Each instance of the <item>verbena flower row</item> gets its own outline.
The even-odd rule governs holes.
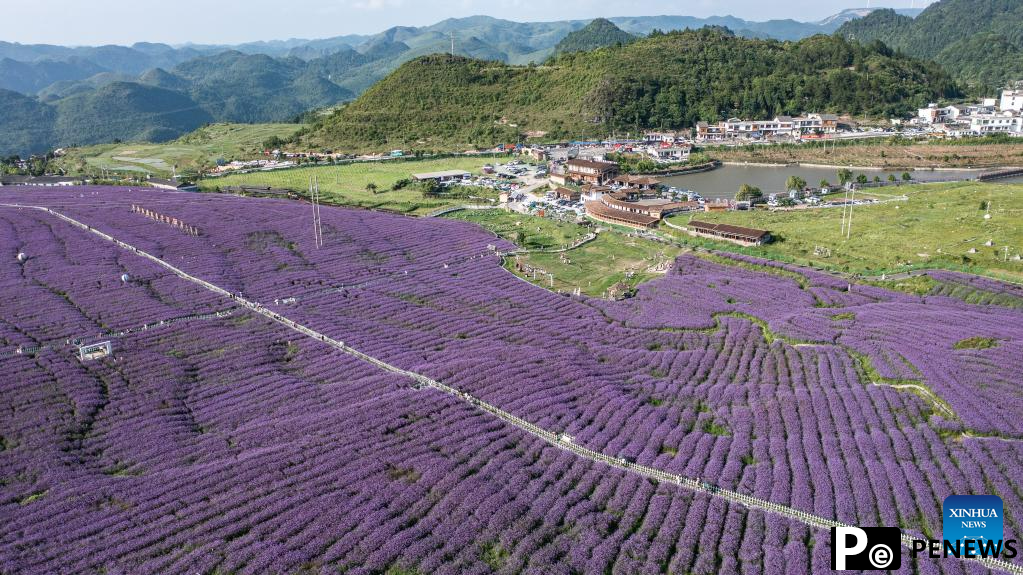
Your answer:
[[[413,390],[409,382],[236,307],[226,318],[208,316],[232,304],[160,267],[40,212],[0,207],[0,278],[7,297],[0,301],[0,470],[0,572],[261,573],[327,572],[380,573],[392,568],[423,573],[826,573],[829,536],[796,523],[579,459],[434,390]],[[1021,313],[1004,305],[974,305],[942,295],[919,297],[849,284],[828,275],[739,256],[731,263],[685,256],[666,277],[642,286],[636,299],[612,302],[556,295],[512,278],[489,247],[509,248],[477,227],[454,221],[412,219],[364,211],[323,208],[325,247],[315,249],[309,207],[292,202],[104,188],[2,191],[3,201],[48,206],[394,365],[443,381],[591,449],[853,524],[900,526],[912,532],[940,536],[942,499],[949,494],[997,493],[1005,500],[1007,538],[1020,534],[1023,427]],[[113,357],[82,364],[72,340],[94,341],[115,332]],[[205,230],[196,238],[131,212],[133,203]],[[960,561],[906,562],[902,572],[977,573]],[[995,338],[997,346],[955,350],[955,343],[971,337]]]

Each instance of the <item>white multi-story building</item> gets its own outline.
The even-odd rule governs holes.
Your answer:
[[[679,162],[688,160],[691,152],[692,147],[688,145],[671,145],[669,146],[651,146],[647,148],[647,154],[658,161],[663,162]]]
[[[737,118],[732,118],[716,124],[709,124],[705,122],[698,123],[696,139],[702,141],[711,140],[740,139],[757,139],[784,136],[798,138],[804,135],[816,133],[833,134],[838,131],[838,116],[830,114],[809,114],[801,117],[779,116],[771,120],[745,120]]]
[[[1023,90],[1004,90],[1001,95],[1000,108],[1001,111],[1014,111],[1019,112],[1023,111]]]
[[[1008,111],[989,114],[979,114],[970,117],[970,131],[980,134],[1005,133],[1023,133],[1023,116],[1016,112]]]
[[[941,107],[932,103],[926,108],[922,108],[918,110],[918,117],[931,124],[939,124],[956,121],[962,116],[969,115],[972,111],[983,111],[981,110],[994,111],[992,106],[990,110],[979,104],[971,106],[953,105]]]

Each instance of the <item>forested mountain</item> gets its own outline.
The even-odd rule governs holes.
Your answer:
[[[39,92],[37,97],[4,93],[5,116],[0,122],[5,138],[0,139],[0,154],[43,152],[52,147],[120,140],[167,141],[212,121],[254,123],[290,120],[310,110],[339,103],[352,98],[352,93],[332,82],[331,77],[358,63],[360,57],[341,53],[309,62],[296,58],[275,58],[232,51],[193,59],[169,70],[154,68],[137,77],[111,72],[102,72],[84,79],[56,81]],[[38,67],[40,63],[32,64],[14,63],[21,66]]]
[[[55,104],[56,112],[54,133],[56,145],[78,145],[120,140],[131,140],[160,142],[173,139],[213,120],[212,116],[193,100],[181,93],[135,83],[117,82],[102,87],[94,91],[63,99]]]
[[[374,35],[350,35],[324,39],[257,42],[235,46],[173,46],[155,43],[137,43],[131,46],[71,47],[0,42],[0,87],[38,98],[31,106],[22,98],[10,110],[28,117],[4,118],[5,125],[27,125],[27,118],[50,114],[61,117],[62,126],[87,126],[103,111],[87,104],[124,96],[125,86],[103,92],[110,85],[127,82],[139,85],[138,93],[147,93],[142,88],[155,88],[165,103],[172,99],[161,91],[175,92],[180,103],[190,101],[202,111],[176,118],[169,127],[160,123],[128,125],[153,119],[145,113],[129,113],[122,118],[112,114],[124,107],[112,106],[108,117],[119,138],[129,134],[166,135],[202,118],[233,122],[268,122],[288,120],[316,108],[332,106],[350,100],[409,61],[450,50],[466,58],[514,64],[542,63],[551,58],[560,42],[562,53],[625,42],[656,30],[698,28],[709,25],[730,26],[740,36],[791,39],[834,30],[841,22],[865,12],[852,10],[820,23],[804,23],[791,20],[753,22],[731,17],[696,18],[683,16],[622,17],[595,21],[515,22],[483,16],[449,19],[425,27],[394,27]],[[55,129],[55,125],[19,134],[20,143],[0,142],[0,149],[42,152],[50,145],[97,140],[93,134],[72,134],[68,129]],[[79,111],[88,115],[80,120],[71,116]]]
[[[53,131],[56,112],[52,107],[41,103],[37,100],[16,92],[0,89],[0,150],[0,156],[31,153],[51,146],[54,139]]]
[[[307,62],[297,58],[274,58],[264,55],[249,55],[234,51],[196,59],[180,65],[169,72],[173,79],[161,78],[162,86],[180,86],[176,88],[187,93],[218,121],[248,123],[284,121],[314,108],[334,104],[353,97],[352,93],[331,82],[322,72],[330,67],[329,63]]]
[[[103,73],[119,82],[126,76],[136,76],[157,68],[168,70],[191,60],[231,52],[311,61],[341,53],[347,53],[350,65],[333,73],[332,81],[357,94],[406,61],[423,55],[449,51],[453,35],[456,54],[475,58],[492,59],[515,64],[545,61],[553,52],[557,44],[588,25],[588,21],[516,22],[483,16],[450,19],[425,27],[395,27],[373,35],[349,35],[323,39],[256,42],[238,45],[190,45],[175,47],[164,44],[142,42],[127,46],[68,47],[42,44],[28,45],[0,41],[0,87],[32,95],[46,89],[55,82],[65,83],[47,92],[83,91],[66,83],[94,78]],[[642,36],[654,30],[696,29],[706,26],[726,26],[741,36],[795,40],[821,33],[831,33],[844,22],[870,13],[870,8],[844,11],[820,22],[798,22],[794,20],[749,21],[731,16],[700,18],[685,16],[649,16],[600,19],[599,25],[609,33],[608,22],[631,35]],[[92,88],[100,82],[92,80]]]
[[[618,44],[626,44],[636,39],[636,37],[622,30],[606,19],[598,17],[583,28],[569,34],[556,45],[554,53],[558,55],[581,51],[587,51]]]
[[[940,0],[923,11],[914,20],[887,10],[878,10],[866,17],[846,23],[837,32],[843,36],[865,42],[880,40],[893,48],[914,56],[932,59],[944,65],[954,76],[987,89],[1002,87],[1005,83],[1023,79],[1023,3],[1019,0]]]
[[[134,83],[116,82],[92,91],[66,98],[51,104],[11,91],[0,90],[0,155],[20,154],[25,155],[61,146],[90,144],[118,140],[164,141],[176,138],[204,124],[211,122],[213,118],[191,99],[181,93]]]
[[[456,146],[484,146],[518,140],[524,132],[546,132],[548,138],[577,137],[654,128],[691,127],[697,120],[713,120],[729,116],[760,117],[816,110],[885,116],[906,112],[936,98],[957,96],[956,87],[947,74],[933,64],[893,54],[882,46],[861,46],[838,37],[818,36],[794,43],[739,38],[722,29],[705,29],[654,35],[623,46],[559,56],[543,66],[517,66],[444,55],[427,56],[409,62],[347,106],[317,123],[305,143],[355,149],[384,149],[390,147],[436,148]]]
[[[90,61],[75,57],[66,60],[45,60],[33,62],[23,62],[8,58],[0,59],[0,89],[12,90],[25,94],[34,94],[45,89],[55,83],[82,80],[108,70]]]

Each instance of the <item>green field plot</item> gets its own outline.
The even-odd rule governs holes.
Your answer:
[[[733,224],[770,230],[777,240],[768,246],[741,249],[746,253],[845,271],[874,275],[915,268],[931,267],[980,272],[1008,279],[1023,280],[1023,264],[1017,258],[1023,251],[1023,185],[1003,184],[956,183],[919,185],[901,188],[909,200],[857,206],[853,210],[851,231],[848,240],[842,232],[842,208],[783,211],[759,210],[696,215],[700,220]],[[676,225],[684,225],[692,216],[678,215],[669,220]],[[737,249],[729,244],[717,244],[728,249]]]
[[[490,203],[497,198],[497,192],[483,187],[462,188],[428,197],[414,187],[394,188],[400,181],[409,179],[411,174],[459,169],[478,174],[486,163],[496,161],[491,156],[483,157],[456,157],[420,160],[393,160],[307,167],[232,175],[206,179],[201,182],[201,188],[208,191],[243,185],[267,186],[291,189],[303,193],[308,190],[310,181],[316,179],[324,203],[394,211],[422,215],[447,206]],[[497,162],[505,158],[498,157]]]
[[[449,218],[472,222],[525,249],[557,249],[569,246],[586,237],[590,230],[583,225],[502,210],[491,210],[481,211],[466,210],[450,213]]]
[[[67,172],[93,174],[105,171],[127,175],[150,174],[157,176],[169,176],[177,165],[178,172],[195,172],[201,167],[214,167],[218,160],[227,161],[253,159],[260,155],[266,142],[274,138],[288,138],[302,128],[301,124],[215,124],[201,128],[174,141],[160,144],[146,143],[127,143],[105,144],[70,149],[67,155],[60,162]]]

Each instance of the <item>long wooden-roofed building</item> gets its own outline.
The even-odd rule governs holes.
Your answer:
[[[601,194],[599,200],[588,200],[585,204],[587,214],[593,218],[602,221],[639,228],[651,228],[665,216],[676,213],[700,208],[700,204],[693,202],[675,202],[659,198],[643,198],[637,189],[622,189],[615,191]]]
[[[643,229],[653,228],[660,220],[660,218],[641,213],[616,209],[608,206],[601,201],[593,200],[589,200],[585,202],[586,214],[595,219],[609,223]]]
[[[638,175],[621,175],[612,180],[616,183],[625,188],[633,188],[643,190],[655,190],[661,184],[661,180],[655,177]]]
[[[771,242],[771,235],[769,231],[721,223],[714,223],[691,220],[687,226],[690,233],[701,236],[725,240],[746,245],[762,245]]]
[[[554,190],[555,196],[559,199],[575,202],[579,201],[581,197],[581,191],[564,187],[559,187]]]

